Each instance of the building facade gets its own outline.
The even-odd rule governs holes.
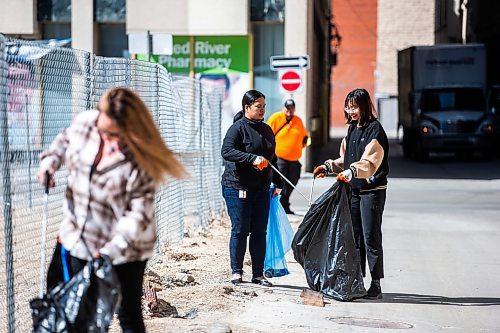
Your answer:
[[[486,45],[487,52],[488,74],[488,81],[489,85],[494,86],[500,85],[500,63],[498,60],[500,56],[500,1],[492,0],[436,0],[436,43],[442,44],[447,43],[482,43]]]
[[[71,47],[104,56],[128,57],[133,56],[161,63],[174,74],[196,77],[225,87],[227,92],[226,104],[226,122],[222,127],[228,127],[234,113],[241,109],[241,97],[246,90],[253,88],[260,90],[266,95],[267,116],[281,109],[284,99],[292,97],[296,100],[297,113],[305,122],[311,133],[313,147],[324,144],[328,139],[330,80],[330,52],[329,43],[331,2],[327,0],[154,0],[0,0],[0,33],[19,38],[34,39],[71,38]],[[291,95],[281,90],[278,73],[270,70],[270,57],[274,55],[310,56],[310,68],[301,72],[301,92]],[[129,54],[129,35],[144,34],[151,38],[152,49],[146,54]],[[172,36],[172,54],[155,54],[155,39],[160,36]],[[307,155],[314,151],[310,149],[304,155],[304,162],[311,160]]]
[[[297,114],[304,120],[311,133],[313,147],[324,143],[328,140],[329,52],[328,44],[330,29],[329,21],[330,1],[294,0],[226,0],[212,1],[194,0],[162,1],[160,5],[152,6],[158,1],[127,1],[127,33],[146,30],[151,34],[166,33],[194,38],[198,42],[204,36],[210,36],[215,44],[218,40],[229,49],[234,50],[235,46],[226,42],[228,38],[247,39],[249,52],[247,69],[229,67],[229,71],[225,71],[223,66],[218,69],[197,70],[196,64],[190,71],[192,76],[200,76],[208,80],[224,82],[230,91],[227,102],[229,111],[226,115],[225,127],[229,126],[233,115],[240,109],[241,97],[245,90],[252,88],[262,91],[266,96],[267,116],[281,109],[285,98],[293,97],[296,102]],[[301,92],[292,94],[284,93],[280,87],[279,73],[270,69],[270,58],[274,55],[288,55],[293,56],[310,55],[310,69],[301,71],[302,86]],[[195,63],[201,50],[197,48],[197,42],[193,42]],[[168,13],[161,17],[151,18],[159,12]],[[309,167],[309,158],[306,152],[304,160]],[[241,52],[237,59],[244,57]],[[145,20],[146,16],[152,19]]]
[[[341,38],[340,44],[335,38],[332,42],[337,54],[337,65],[332,69],[331,88],[331,136],[341,136],[345,135],[344,102],[347,93],[357,88],[364,88],[374,97],[374,73],[376,68],[377,40],[377,0],[332,0],[332,6],[334,13],[333,17],[336,29]]]
[[[396,96],[398,92],[397,77],[397,51],[415,45],[433,45],[435,41],[435,0],[414,0],[410,1],[388,0],[378,0],[378,5],[377,14],[378,18],[377,39],[377,66],[375,74],[375,93],[379,96]]]
[[[337,54],[337,66],[332,70],[331,110],[330,134],[334,137],[341,137],[345,135],[346,131],[343,109],[344,98],[348,92],[356,88],[366,88],[373,98],[381,120],[391,136],[395,135],[397,120],[397,106],[395,96],[397,96],[397,51],[413,45],[431,45],[435,43],[435,0],[419,0],[409,1],[387,0],[332,0],[333,16],[338,33],[341,37],[340,46],[335,39]]]

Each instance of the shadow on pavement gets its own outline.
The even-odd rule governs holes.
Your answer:
[[[384,298],[379,302],[390,303],[422,304],[454,305],[455,306],[491,306],[500,305],[500,298],[476,297],[450,297],[431,295],[408,294],[398,293],[384,293]]]
[[[296,286],[281,284],[273,284],[273,287],[278,288],[280,288],[294,290],[302,291],[303,289],[307,289],[306,287],[302,286]]]
[[[402,146],[394,139],[390,140],[389,157],[389,165],[390,169],[389,178],[410,178],[433,179],[460,179],[485,180],[500,179],[500,159],[488,160],[483,158],[478,155],[465,159],[458,158],[453,154],[436,154],[432,153],[430,158],[425,161],[418,161],[404,158],[402,152]],[[312,161],[314,166],[322,164],[327,159],[334,159],[338,157],[341,138],[330,139],[328,144],[322,147],[317,148],[314,154]]]

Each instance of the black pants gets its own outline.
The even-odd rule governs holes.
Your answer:
[[[113,266],[116,272],[121,285],[122,298],[118,314],[121,328],[124,333],[145,333],[145,328],[142,314],[141,299],[142,295],[143,279],[146,263],[146,261],[137,261]],[[52,288],[60,282],[64,281],[61,257],[61,246],[58,242],[49,267],[47,279],[47,289]],[[81,271],[87,262],[67,254],[67,261],[71,276]]]
[[[241,198],[239,190],[227,187],[223,187],[223,196],[226,202],[227,207],[231,222],[230,252],[231,268],[233,274],[243,274],[243,263],[247,245],[247,239],[250,234],[249,250],[252,262],[252,277],[255,278],[263,276],[264,264],[266,249],[266,245],[267,225],[269,216],[270,198],[270,194],[269,190],[263,191],[246,191],[246,198]]]
[[[361,192],[353,191],[351,206],[351,214],[356,245],[361,259],[361,266],[364,277],[366,274],[366,261],[368,261],[369,270],[372,279],[380,279],[384,277],[383,262],[382,233],[382,217],[386,199],[386,189],[369,192]]]
[[[300,177],[301,167],[301,163],[298,161],[289,161],[282,159],[278,159],[278,168],[283,175],[290,180],[293,185],[297,184]],[[287,181],[283,181],[284,185],[283,189],[281,193],[281,197],[280,201],[283,207],[288,214],[290,211],[290,206],[289,199],[294,189]]]

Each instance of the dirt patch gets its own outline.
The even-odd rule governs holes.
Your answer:
[[[230,232],[230,225],[227,219],[212,222],[209,230],[197,236],[186,236],[181,245],[173,247],[151,261],[145,274],[145,285],[150,287],[156,293],[156,300],[155,309],[151,308],[151,297],[145,296],[143,300],[143,311],[146,325],[148,332],[215,332],[217,327],[227,325],[227,318],[244,307],[245,302],[259,296],[259,291],[255,291],[251,284],[245,283],[235,286],[229,282],[230,276],[228,241]],[[111,332],[121,332],[116,321],[113,324]],[[249,332],[230,325],[231,332]],[[245,258],[245,264],[250,264],[249,258]],[[249,281],[250,276],[244,276],[245,281]],[[145,287],[145,295],[149,294]],[[250,268],[245,269],[250,272]]]
[[[175,261],[183,261],[196,260],[197,258],[197,257],[189,253],[181,252],[183,253],[173,253],[169,254],[170,259],[174,260]],[[198,244],[196,243],[192,243],[191,246],[198,246]]]

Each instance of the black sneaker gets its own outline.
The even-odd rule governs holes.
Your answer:
[[[363,298],[374,300],[383,298],[382,290],[381,289],[380,282],[378,281],[372,281],[372,282],[369,289],[368,290],[366,296]]]
[[[252,278],[251,282],[255,284],[262,285],[260,286],[272,287],[272,283],[268,281],[265,277],[261,276],[263,277],[253,278]]]

